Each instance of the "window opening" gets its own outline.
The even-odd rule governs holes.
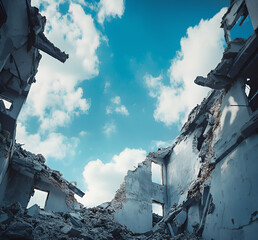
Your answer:
[[[9,110],[11,107],[12,106],[12,102],[7,100],[0,97],[0,101],[2,101],[4,103],[5,109]]]
[[[154,227],[155,225],[156,224],[163,218],[164,214],[164,205],[158,202],[154,201],[152,203],[152,222]]]
[[[34,193],[31,197],[29,202],[27,206],[27,208],[29,208],[35,204],[37,204],[40,208],[44,209],[45,207],[48,196],[48,192],[37,189],[34,189]]]
[[[152,182],[163,185],[163,178],[162,165],[160,164],[158,164],[154,162],[152,162],[151,167],[152,178]]]
[[[254,112],[258,107],[258,85],[254,78],[247,78],[247,80],[245,86],[245,93],[249,102],[250,107]]]

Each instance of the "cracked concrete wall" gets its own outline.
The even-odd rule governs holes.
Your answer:
[[[213,198],[213,202],[215,206],[215,210],[212,214],[208,214],[206,219],[203,236],[215,239],[255,239],[257,235],[257,218],[255,222],[249,223],[251,215],[258,210],[258,197],[257,180],[258,164],[257,160],[258,138],[256,133],[237,145],[238,140],[241,135],[241,129],[250,119],[254,114],[249,107],[239,107],[244,104],[248,106],[244,91],[242,82],[240,78],[227,93],[222,103],[221,110],[221,120],[219,125],[214,134],[213,146],[215,154],[214,162],[229,149],[233,149],[217,163],[217,164],[211,175],[211,187],[210,192]],[[239,106],[231,106],[233,105],[241,105]],[[230,146],[235,146],[234,149]]]
[[[129,171],[125,179],[125,192],[126,196],[122,203],[122,208],[118,210],[118,208],[114,214],[114,220],[119,223],[128,227],[132,232],[139,233],[144,233],[152,230],[152,201],[156,201],[161,203],[165,203],[165,186],[157,184],[152,182],[151,173],[151,160],[147,160],[137,166],[139,167],[133,171]]]
[[[175,204],[179,204],[187,198],[188,189],[191,184],[197,177],[201,166],[200,159],[198,156],[199,152],[193,145],[194,139],[198,132],[198,128],[197,130],[193,132],[190,136],[186,136],[181,142],[174,147],[168,162],[167,169],[167,189],[168,203],[165,207],[165,213]]]
[[[204,238],[223,239],[247,239],[249,240],[257,238],[258,220],[256,215],[256,221],[250,222],[251,215],[258,211],[258,198],[257,177],[258,163],[257,159],[258,139],[258,135],[254,135],[244,141],[232,152],[220,162],[218,163],[211,176],[211,187],[210,192],[212,195],[215,208],[213,213],[207,215],[203,235]]]
[[[45,191],[49,193],[46,202],[45,206],[45,210],[50,210],[56,212],[67,212],[72,210],[67,206],[66,201],[66,194],[57,188],[52,185],[51,183],[46,180],[41,179],[40,181],[36,181],[33,185],[33,187],[43,191]]]
[[[180,205],[187,211],[188,215],[186,222],[186,229],[191,232],[199,232],[206,239],[256,239],[257,235],[257,227],[258,223],[257,218],[258,202],[257,175],[258,169],[257,154],[258,144],[257,125],[257,111],[253,113],[248,105],[248,101],[244,91],[244,84],[242,79],[238,79],[228,91],[223,96],[221,103],[207,109],[209,112],[213,108],[219,108],[219,110],[214,111],[215,121],[212,128],[207,125],[205,130],[200,128],[204,123],[200,124],[200,116],[193,121],[195,123],[193,131],[185,134],[173,148],[168,164],[167,171],[167,182],[168,206],[165,206],[166,211],[175,204]],[[200,157],[203,149],[207,148],[204,141],[199,152],[197,148],[198,144],[196,141],[200,135],[201,131],[203,136],[209,139],[209,151],[206,151],[206,157],[204,162]],[[206,175],[205,171],[206,166],[212,166]],[[256,125],[251,125],[252,121],[256,121]],[[249,132],[249,136],[245,136],[245,132]],[[210,137],[205,133],[210,132]]]

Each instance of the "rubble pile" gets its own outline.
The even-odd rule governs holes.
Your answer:
[[[0,239],[36,239],[41,240],[58,239],[62,240],[69,239],[82,239],[91,240],[100,239],[104,240],[121,239],[137,239],[141,240],[148,239],[169,239],[165,226],[161,224],[155,232],[149,232],[146,234],[134,234],[125,227],[113,221],[113,210],[106,208],[106,209],[100,206],[92,208],[83,208],[75,212],[64,213],[60,212],[54,213],[54,212],[41,209],[36,205],[34,205],[28,209],[23,209],[19,203],[0,208]],[[197,238],[189,238],[189,236],[179,235],[183,238],[175,238],[178,239],[199,239]]]

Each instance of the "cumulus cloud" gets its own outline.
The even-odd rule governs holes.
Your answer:
[[[107,122],[104,126],[103,129],[103,133],[107,136],[109,136],[116,131],[116,126],[114,122],[112,120],[111,122]]]
[[[60,63],[59,61],[43,53],[43,57],[40,63],[36,77],[37,83],[33,84],[26,103],[19,118],[19,127],[17,129],[17,141],[26,143],[26,148],[35,151],[41,152],[47,156],[59,159],[64,157],[72,150],[71,146],[75,147],[78,143],[73,139],[68,142],[68,138],[57,132],[58,128],[67,126],[72,122],[73,118],[88,112],[91,104],[90,99],[86,99],[83,90],[79,85],[83,80],[91,79],[99,74],[99,61],[96,53],[101,41],[101,34],[97,29],[91,15],[85,13],[81,5],[84,2],[80,0],[69,1],[45,0],[43,1],[33,0],[32,4],[42,9],[41,14],[47,17],[47,23],[45,29],[45,33],[48,39],[53,42],[56,46],[69,53],[69,58],[65,64]],[[30,117],[35,117],[38,122],[37,134],[30,134],[26,127]],[[70,5],[67,12],[59,12],[60,5],[66,2]],[[55,148],[61,150],[55,152]],[[31,141],[26,141],[27,137]]]
[[[84,136],[88,134],[87,131],[80,131],[79,136],[83,137]]]
[[[147,73],[144,78],[148,89],[149,89],[149,95],[157,100],[154,115],[155,120],[163,122],[168,126],[172,124],[185,119],[190,110],[206,96],[209,90],[208,88],[201,87],[194,84],[194,79],[199,75],[206,76],[209,71],[216,67],[222,56],[224,42],[223,31],[220,27],[221,18],[227,9],[224,8],[212,18],[208,20],[201,20],[199,24],[193,27],[188,27],[186,36],[180,40],[181,50],[177,52],[177,56],[171,60],[171,65],[168,71],[168,75],[170,80],[170,84],[166,86],[163,82],[164,76],[155,77]]]
[[[62,127],[71,122],[72,118],[82,113],[86,113],[90,107],[90,101],[83,96],[83,89],[78,86],[81,81],[98,75],[98,67],[99,63],[96,51],[100,44],[100,34],[95,27],[92,16],[86,14],[81,6],[72,2],[69,3],[69,9],[67,13],[62,14],[58,12],[59,6],[62,2],[49,0],[42,3],[43,8],[42,15],[47,16],[46,34],[49,39],[57,46],[68,52],[70,56],[65,64],[61,63],[49,56],[44,54],[39,69],[37,76],[37,83],[33,85],[23,114],[21,119],[24,120],[26,116],[35,116],[39,118],[41,124],[40,128],[43,132],[47,130],[53,131],[60,126]]]
[[[106,114],[111,114],[115,112],[120,114],[128,116],[129,114],[128,110],[127,109],[124,104],[123,106],[121,103],[121,99],[119,96],[115,96],[117,97],[111,98],[110,102],[111,100],[111,105],[107,106],[106,109]]]
[[[116,190],[118,190],[120,185],[123,181],[124,177],[127,173],[128,170],[132,170],[136,167],[138,163],[144,161],[146,155],[146,151],[139,149],[133,149],[125,148],[120,154],[114,155],[111,161],[107,163],[104,163],[99,159],[90,162],[86,165],[84,169],[83,176],[87,189],[85,195],[82,199],[78,198],[80,202],[89,207],[98,205],[104,202],[110,201],[114,197]]]
[[[100,22],[102,25],[106,18],[111,17],[116,18],[114,17],[118,17],[121,18],[124,12],[125,7],[124,6],[124,0],[100,0],[99,5],[98,20],[99,24]]]
[[[25,144],[26,150],[30,151],[34,153],[40,153],[44,155],[44,157],[49,158],[49,157],[57,159],[61,159],[68,155],[73,155],[75,154],[75,150],[78,145],[79,141],[79,139],[74,137],[72,138],[68,138],[63,135],[59,133],[50,133],[46,136],[43,138],[39,133],[31,134],[27,132],[25,126],[18,122],[17,127],[17,134],[16,138],[19,143]]]

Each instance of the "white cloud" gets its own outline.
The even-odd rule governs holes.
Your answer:
[[[123,106],[121,103],[121,99],[119,96],[115,96],[117,97],[111,98],[110,102],[111,100],[111,105],[107,106],[106,109],[106,114],[111,114],[115,112],[120,114],[128,116],[129,114],[128,110],[127,109],[124,104]]]
[[[114,122],[112,121],[110,122],[108,122],[104,125],[103,130],[104,134],[108,136],[109,136],[116,131],[116,126]]]
[[[70,155],[74,155],[76,147],[78,146],[79,140],[78,138],[68,138],[63,135],[59,133],[52,132],[50,133],[44,138],[38,133],[33,134],[29,134],[26,130],[25,126],[18,122],[17,127],[17,133],[16,138],[19,143],[25,144],[25,149],[34,153],[39,153],[43,154],[46,159],[50,157],[57,159],[61,159],[70,154]]]
[[[115,96],[117,97],[111,98],[111,102],[117,105],[121,104],[121,98],[119,96]]]
[[[76,198],[85,205],[90,207],[91,206],[95,206],[107,201],[111,201],[115,194],[116,190],[118,190],[128,170],[132,170],[136,167],[138,163],[144,161],[146,155],[146,151],[139,149],[132,149],[126,148],[118,155],[114,155],[111,161],[107,163],[104,163],[99,159],[90,162],[85,166],[83,174],[84,180],[87,187],[87,192],[86,190],[85,195],[82,199]]]
[[[41,14],[47,17],[47,23],[45,29],[45,33],[48,39],[63,51],[69,52],[69,58],[65,64],[60,63],[59,61],[45,54],[40,63],[36,77],[37,82],[33,84],[26,103],[19,118],[20,125],[17,129],[17,140],[26,143],[26,148],[34,152],[41,152],[47,157],[51,157],[59,159],[64,157],[71,152],[79,141],[75,139],[69,139],[61,134],[55,132],[58,127],[64,127],[71,123],[74,117],[87,113],[90,107],[90,100],[84,97],[83,89],[78,85],[84,80],[90,79],[98,75],[99,71],[99,61],[96,52],[100,44],[101,39],[101,35],[96,28],[92,16],[85,13],[81,5],[74,3],[77,2],[84,3],[81,1],[68,1],[69,8],[67,13],[59,13],[59,5],[67,1],[48,0],[42,1],[34,0],[31,4],[42,8]],[[36,134],[30,134],[26,128],[27,122],[31,117],[36,117],[38,121],[38,128]]]
[[[102,25],[106,18],[111,17],[115,18],[115,17],[119,16],[117,17],[121,18],[124,12],[125,7],[124,4],[124,0],[100,0],[99,5],[98,20],[99,24],[100,22]]]
[[[199,24],[193,27],[189,27],[187,30],[187,36],[182,38],[180,42],[181,50],[177,52],[177,56],[171,61],[171,65],[168,71],[170,81],[170,85],[165,85],[162,81],[163,76],[154,77],[147,73],[144,78],[149,91],[150,96],[157,99],[154,115],[155,120],[163,122],[168,126],[181,120],[184,120],[190,110],[206,96],[209,90],[208,88],[201,87],[194,84],[194,79],[199,75],[206,76],[209,71],[216,67],[222,56],[224,40],[223,31],[220,27],[221,19],[226,10],[225,8],[209,20],[201,20]]]
[[[107,93],[111,85],[110,82],[106,81],[105,84],[104,89],[104,93]]]
[[[89,134],[85,131],[81,131],[79,134],[81,137],[86,135]]]
[[[120,113],[120,114],[128,116],[129,114],[129,113],[127,109],[124,105],[119,105],[121,106],[118,106],[115,108],[115,112]]]

